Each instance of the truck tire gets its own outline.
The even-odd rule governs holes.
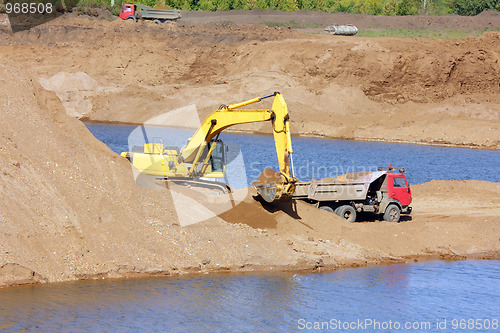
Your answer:
[[[324,206],[320,206],[319,208],[328,212],[333,213],[334,213],[334,211],[330,206],[322,205]]]
[[[153,22],[159,25],[160,23],[161,25],[161,21],[159,19],[155,19],[154,21],[153,19]]]
[[[125,20],[129,22],[131,21],[135,22],[136,21],[134,17],[130,16],[132,17],[129,17]]]
[[[400,215],[401,211],[399,207],[395,204],[390,204],[386,209],[384,215],[384,220],[388,221],[389,222],[396,222],[396,223],[400,221]]]
[[[335,210],[335,213],[348,222],[355,222],[356,218],[356,211],[352,206],[348,205],[344,205],[339,207]]]
[[[163,24],[171,23],[173,21],[169,19],[165,19],[163,22]]]

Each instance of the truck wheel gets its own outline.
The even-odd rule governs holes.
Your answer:
[[[399,222],[400,220],[400,209],[397,205],[393,204],[390,204],[386,209],[384,215],[384,220],[388,221],[389,222]]]
[[[157,24],[161,24],[161,21],[157,19],[153,20],[153,22]]]
[[[323,205],[325,206],[320,206],[319,208],[328,212],[333,213],[334,213],[334,210],[329,206]]]
[[[335,210],[335,213],[348,222],[355,222],[356,218],[356,212],[354,208],[352,206],[348,205],[344,205],[339,207]]]
[[[129,17],[125,20],[130,22],[131,21],[135,22],[135,18],[133,17]]]
[[[165,24],[170,23],[173,21],[169,19],[165,19],[163,22]]]

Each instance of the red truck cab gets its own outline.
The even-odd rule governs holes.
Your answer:
[[[119,17],[124,20],[131,17],[134,18],[135,10],[135,5],[131,4],[124,4],[120,13]]]
[[[398,173],[389,173],[387,176],[387,187],[389,198],[396,200],[400,202],[402,207],[408,206],[412,201],[411,191],[408,183],[404,174]]]

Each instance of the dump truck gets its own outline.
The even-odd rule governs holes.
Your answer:
[[[158,24],[171,22],[181,18],[181,14],[178,10],[174,9],[162,9],[152,8],[148,6],[140,4],[124,4],[120,13],[119,17],[124,20],[129,20],[135,22],[139,20],[150,20]]]
[[[296,182],[293,198],[305,201],[314,205],[319,208],[338,215],[349,222],[356,222],[357,213],[365,212],[382,216],[384,220],[391,222],[399,222],[401,214],[410,214],[412,210],[410,206],[412,199],[410,187],[405,176],[403,168],[396,169],[390,166],[386,168],[380,167],[375,171],[367,172],[347,173],[334,178],[325,178],[321,180],[303,181]]]

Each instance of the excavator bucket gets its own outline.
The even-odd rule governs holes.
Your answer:
[[[266,201],[271,203],[281,199],[290,197],[284,191],[285,188],[283,178],[278,172],[269,168],[265,168],[255,183],[253,181],[252,184],[257,191],[260,196]]]

